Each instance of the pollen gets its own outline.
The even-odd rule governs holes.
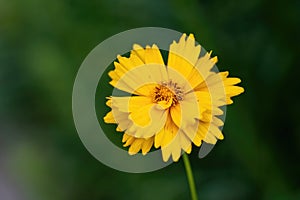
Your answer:
[[[184,93],[181,87],[176,83],[171,80],[167,82],[164,81],[159,85],[154,88],[153,102],[158,103],[156,102],[164,101],[168,101],[166,102],[172,101],[172,106],[174,106],[180,102],[178,101],[182,101],[183,99]]]

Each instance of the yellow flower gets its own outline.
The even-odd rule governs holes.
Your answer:
[[[217,139],[223,139],[223,135],[220,129],[223,125],[223,121],[219,117],[224,114],[220,107],[232,103],[231,97],[238,95],[245,90],[241,87],[234,85],[240,83],[240,78],[228,78],[228,72],[215,72],[211,70],[217,61],[217,57],[211,58],[211,52],[200,57],[201,46],[195,44],[194,36],[183,34],[178,42],[173,42],[170,46],[167,65],[165,65],[159,48],[155,45],[143,47],[135,44],[129,58],[118,56],[118,62],[114,62],[115,69],[108,74],[112,79],[110,83],[114,87],[131,94],[131,96],[125,96],[121,97],[113,96],[107,98],[107,105],[112,109],[104,118],[105,123],[117,123],[117,131],[124,132],[122,141],[125,147],[129,146],[128,153],[132,155],[142,151],[143,155],[147,154],[153,145],[156,148],[161,148],[163,160],[166,161],[172,156],[173,161],[179,161],[182,150],[190,154],[192,147],[192,143],[197,146],[201,145],[202,141],[212,144],[216,143]]]

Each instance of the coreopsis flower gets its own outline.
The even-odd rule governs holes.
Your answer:
[[[224,138],[220,128],[223,126],[223,122],[220,118],[223,114],[221,107],[233,103],[231,97],[238,95],[245,90],[241,87],[235,85],[241,82],[239,78],[228,78],[228,72],[214,72],[212,69],[217,61],[217,57],[211,57],[211,52],[205,54],[200,56],[201,47],[195,43],[194,35],[183,34],[178,42],[174,42],[170,45],[167,63],[165,64],[159,48],[155,45],[143,47],[135,44],[130,54],[129,58],[120,56],[117,57],[118,61],[114,62],[115,70],[108,72],[111,79],[110,84],[118,89],[129,93],[129,95],[120,97],[116,96],[107,97],[107,104],[111,109],[104,118],[105,123],[113,123],[117,124],[117,131],[123,132],[123,137],[122,141],[125,147],[129,147],[128,151],[131,156],[141,151],[143,155],[147,154],[153,146],[161,149],[163,161],[167,161],[171,156],[174,161],[178,161],[182,152],[190,153],[192,149],[192,144],[200,146],[203,141],[214,145],[218,139],[222,140]]]

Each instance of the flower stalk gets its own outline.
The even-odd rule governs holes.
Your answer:
[[[191,199],[194,200],[198,200],[198,199],[195,183],[193,176],[193,175],[191,167],[188,156],[185,152],[183,155],[184,167],[185,165],[185,167],[188,181],[191,195]]]

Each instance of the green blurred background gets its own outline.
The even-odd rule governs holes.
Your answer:
[[[194,33],[198,41],[208,50],[212,49],[219,58],[218,66],[220,70],[229,70],[232,76],[239,76],[242,80],[242,85],[246,90],[227,111],[226,124],[224,128],[225,139],[217,144],[211,153],[203,159],[197,159],[197,148],[190,156],[200,199],[207,200],[242,200],[246,199],[287,200],[300,199],[300,161],[299,84],[299,34],[300,5],[299,1],[260,0],[242,1],[231,0],[225,1],[194,0],[188,1],[179,0],[153,1],[140,0],[124,1],[117,0],[105,1],[54,0],[50,1],[40,0],[0,0],[0,190],[0,200],[51,200],[112,199],[175,200],[186,199],[190,197],[182,160],[159,171],[143,174],[128,174],[111,169],[103,165],[89,154],[80,141],[73,123],[71,105],[72,88],[76,73],[83,60],[96,45],[110,36],[128,29],[147,26],[154,26],[174,29],[181,32]]]

